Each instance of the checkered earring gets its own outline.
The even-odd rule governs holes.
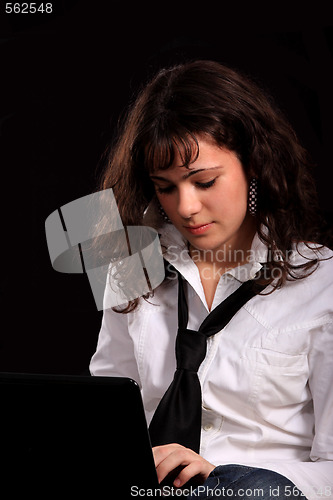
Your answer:
[[[162,217],[163,218],[165,222],[170,223],[171,223],[171,222],[161,205],[159,203],[159,212]]]
[[[256,178],[252,178],[249,186],[248,205],[248,210],[250,214],[250,215],[255,216],[257,211],[257,201],[258,187],[257,180]]]

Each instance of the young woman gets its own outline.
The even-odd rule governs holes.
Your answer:
[[[161,71],[142,91],[129,112],[117,141],[112,148],[101,188],[113,188],[124,225],[148,225],[158,230],[166,267],[165,281],[147,296],[131,301],[122,308],[105,310],[97,348],[90,365],[92,375],[133,377],[140,385],[147,418],[153,437],[154,455],[160,482],[174,470],[173,485],[181,487],[194,477],[206,486],[201,498],[206,498],[208,489],[212,498],[231,495],[237,498],[333,498],[333,267],[332,252],[321,245],[315,189],[306,152],[299,143],[291,127],[270,99],[257,85],[237,72],[212,61],[195,61]],[[173,378],[176,368],[180,369],[175,353],[179,314],[178,297],[185,296],[189,316],[180,328],[190,334],[191,359],[198,351],[195,334],[207,316],[235,292],[254,283],[262,285],[236,309],[226,323],[204,341],[205,352],[198,366],[200,430],[195,446],[188,445],[186,434],[192,431],[191,419],[197,408],[194,398],[187,402],[186,424],[179,430],[180,420],[156,411]],[[180,407],[187,392],[192,391],[192,386],[183,393],[173,386]],[[177,439],[157,435],[168,425]],[[193,374],[198,368],[189,368],[186,360],[184,371]]]

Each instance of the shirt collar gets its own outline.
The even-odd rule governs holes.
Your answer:
[[[262,267],[262,265],[267,259],[267,248],[265,244],[260,240],[258,234],[256,233],[252,242],[251,248],[246,257],[246,263],[226,271],[225,275],[232,277],[236,279],[241,282],[244,282],[254,278],[255,276]]]
[[[165,223],[161,229],[161,237],[160,239],[162,247],[166,248],[165,258],[176,267],[181,266],[183,260],[188,265],[189,261],[193,262],[189,255],[187,247],[187,242],[178,230],[171,224]],[[267,258],[267,247],[259,238],[258,234],[256,233],[252,242],[251,248],[246,256],[246,263],[226,271],[226,274],[234,277],[240,281],[245,281],[248,279],[253,279],[254,276],[262,266],[262,263],[266,262]],[[252,272],[248,275],[249,271],[254,271],[254,275],[252,277]]]
[[[154,198],[146,211],[144,219],[146,225],[154,227],[159,233],[164,258],[178,270],[190,284],[200,278],[198,269],[189,254],[186,240],[178,230],[171,224],[164,221],[158,212],[158,201]],[[259,238],[258,234],[255,234],[251,247],[246,258],[246,263],[226,271],[224,277],[234,279],[240,282],[244,282],[254,278],[257,273],[262,267],[262,263],[266,262],[267,258],[267,247]]]

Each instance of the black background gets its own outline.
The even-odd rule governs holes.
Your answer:
[[[142,83],[160,67],[192,58],[214,59],[240,69],[256,79],[271,92],[286,114],[317,165],[316,178],[321,205],[327,219],[331,224],[333,211],[332,189],[333,35],[333,21],[328,2],[312,4],[271,2],[174,2],[59,0],[53,3],[53,14],[5,14],[5,2],[1,2],[0,31],[0,124],[2,208],[2,263],[1,267],[2,305],[0,351],[0,371],[71,374],[79,374],[86,370],[95,348],[102,314],[97,311],[86,275],[57,274],[51,267],[46,244],[44,224],[48,215],[62,205],[92,192],[96,187],[101,165],[100,159],[122,113]]]

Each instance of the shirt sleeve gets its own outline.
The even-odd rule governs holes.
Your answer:
[[[315,333],[312,338],[312,344],[309,357],[309,365],[310,371],[309,384],[313,399],[315,422],[315,433],[310,458],[315,461],[320,460],[329,460],[333,461],[333,319],[328,317],[326,324],[322,326],[321,331]]]
[[[133,340],[129,334],[128,327],[128,314],[117,313],[111,309],[104,310],[96,351],[91,360],[89,368],[92,375],[101,376],[129,377],[136,381],[141,388],[141,385],[134,350]]]

